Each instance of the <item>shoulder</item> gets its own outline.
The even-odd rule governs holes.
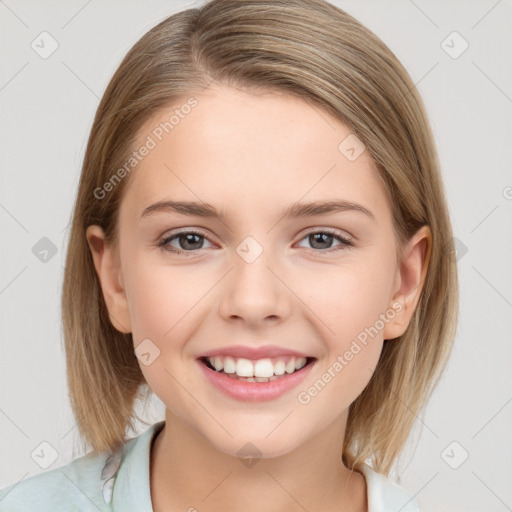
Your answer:
[[[66,465],[20,481],[0,490],[0,512],[110,512],[115,509],[121,511],[137,502],[141,505],[137,510],[150,510],[149,469],[149,456],[150,444],[153,437],[166,422],[162,421],[153,425],[142,434],[129,440],[112,453],[100,453],[93,451],[74,460]]]
[[[101,474],[109,454],[105,453],[90,452],[66,465],[31,477],[20,481],[0,490],[0,512],[28,512],[37,510],[39,512],[61,512],[73,510],[98,512],[108,510],[102,496]]]
[[[363,464],[361,468],[366,480],[367,485],[368,507],[368,512],[420,512],[420,508],[413,494],[394,482],[384,475],[377,472],[367,464]]]

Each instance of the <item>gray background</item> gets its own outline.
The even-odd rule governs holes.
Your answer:
[[[512,511],[512,370],[511,317],[512,309],[511,262],[512,228],[511,118],[512,108],[512,2],[503,0],[457,1],[402,0],[398,1],[332,1],[350,13],[383,39],[406,66],[424,99],[437,141],[457,244],[461,287],[461,314],[455,348],[447,370],[424,414],[416,419],[414,431],[396,469],[403,473],[400,483],[415,494],[424,511]],[[58,457],[49,469],[60,467],[79,455],[76,429],[68,403],[59,304],[69,222],[87,137],[99,99],[124,54],[145,32],[168,15],[196,4],[182,1],[90,1],[44,2],[0,0],[0,101],[1,105],[0,270],[1,331],[0,362],[0,488],[43,471],[30,455],[44,442],[50,443]],[[30,45],[45,30],[59,43],[56,51],[44,60]],[[155,398],[145,416],[151,423],[163,418],[163,404]],[[41,252],[54,244],[55,254]],[[466,40],[468,49],[458,56]]]

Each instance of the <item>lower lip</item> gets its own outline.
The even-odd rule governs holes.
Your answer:
[[[305,366],[292,374],[286,374],[278,379],[267,382],[249,382],[237,380],[227,376],[225,373],[220,373],[211,369],[199,360],[197,361],[203,373],[214,387],[231,397],[240,401],[255,402],[270,400],[277,398],[301,383],[311,370],[315,362],[315,360]]]

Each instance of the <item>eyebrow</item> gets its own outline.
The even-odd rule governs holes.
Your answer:
[[[289,219],[301,217],[309,217],[347,211],[353,211],[360,212],[375,220],[375,217],[370,210],[359,204],[342,200],[329,200],[325,201],[317,201],[306,203],[298,202],[288,206],[281,213],[282,219]],[[169,201],[160,201],[145,208],[141,215],[141,218],[160,212],[173,212],[185,215],[212,218],[217,218],[221,220],[226,220],[226,213],[217,211],[214,206],[207,203],[203,203],[187,201]]]

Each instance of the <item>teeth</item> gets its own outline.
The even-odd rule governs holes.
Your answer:
[[[297,358],[297,359],[295,363],[295,370],[298,370],[305,366],[307,361],[307,358]]]
[[[223,371],[231,377],[236,378],[240,377],[244,380],[251,382],[265,382],[274,380],[285,373],[290,374],[304,367],[307,362],[307,358],[303,357],[299,358],[291,357],[286,364],[282,359],[272,360],[269,358],[261,359],[253,363],[251,360],[243,358],[238,359],[228,356],[217,356],[208,358],[211,365],[218,372]]]
[[[241,358],[237,360],[236,365],[236,373],[238,376],[245,377],[252,377],[254,376],[253,369],[253,365],[251,361],[247,359]]]
[[[293,358],[286,364],[285,369],[286,373],[290,374],[294,372],[295,370],[295,358]]]
[[[285,372],[285,365],[284,361],[278,361],[274,366],[274,374],[278,376],[281,375],[283,375]]]
[[[274,368],[272,363],[270,359],[261,359],[263,360],[258,360],[254,366],[254,375],[261,378],[266,377],[266,378],[271,377],[274,373]]]
[[[231,357],[227,356],[229,357],[225,357],[224,362],[224,372],[228,374],[232,374],[236,372],[236,364],[235,360]]]
[[[279,378],[279,377],[274,375],[270,377],[266,378],[258,377],[238,377],[235,372],[234,374],[228,374],[226,375],[234,380],[237,380],[247,382],[267,382],[275,380]]]

